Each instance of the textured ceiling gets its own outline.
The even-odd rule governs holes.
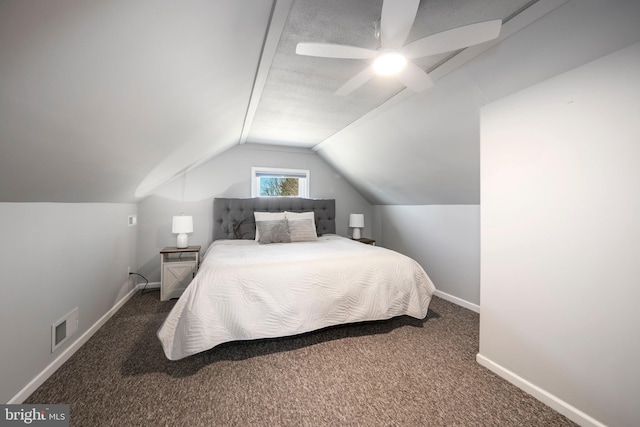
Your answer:
[[[293,145],[311,147],[323,141],[404,89],[393,77],[376,77],[347,96],[337,96],[333,93],[350,78],[368,66],[370,60],[320,58],[296,55],[295,49],[297,42],[320,42],[349,45],[373,49],[379,49],[379,42],[375,36],[375,22],[380,19],[382,0],[294,0],[278,45],[259,104],[248,134],[247,142]],[[528,0],[423,0],[420,4],[414,24],[406,42],[410,42],[429,35],[460,26],[495,19],[507,20],[515,14],[535,2]],[[423,69],[429,71],[457,52],[452,52],[413,61]]]
[[[341,60],[295,55],[297,42],[330,42],[376,49],[374,22],[380,18],[382,0],[191,0],[187,2],[172,0],[120,0],[87,2],[83,0],[2,0],[0,8],[0,202],[134,202],[166,182],[236,144],[246,142],[312,147],[373,203],[476,203],[478,199],[478,128],[476,116],[482,97],[476,84],[459,77],[447,83],[446,75],[482,51],[473,48],[416,61],[435,79],[435,87],[415,95],[393,80],[375,78],[345,97],[334,96],[336,89],[369,64],[362,60]],[[408,41],[459,26],[498,18],[509,21],[510,35],[567,0],[422,0]],[[383,117],[380,124],[370,115],[400,103],[405,107]],[[540,4],[550,5],[531,20],[518,19]],[[465,89],[465,97],[453,92]],[[468,118],[459,123],[460,112]],[[398,181],[412,184],[398,187]],[[449,119],[449,128],[440,124]]]

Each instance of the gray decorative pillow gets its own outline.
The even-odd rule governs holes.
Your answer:
[[[286,219],[279,220],[258,221],[256,224],[259,236],[258,242],[261,244],[278,243],[290,243],[291,241],[288,224]]]
[[[254,212],[254,216],[256,225],[255,241],[259,241],[259,229],[257,226],[258,222],[264,221],[277,220],[282,220],[286,218],[284,212]]]
[[[313,219],[289,219],[288,224],[291,242],[315,241],[318,240],[315,227]]]

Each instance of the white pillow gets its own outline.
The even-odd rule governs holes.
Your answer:
[[[311,234],[317,238],[317,231],[315,225],[315,217],[313,211],[307,212],[297,213],[293,212],[285,211],[285,218],[290,221],[307,220],[311,220],[309,226],[307,222],[296,223],[301,225],[304,224],[308,226],[312,229],[305,232],[297,227],[295,228],[299,229],[293,233],[292,237],[292,241],[304,241],[308,239],[302,236],[307,236]],[[304,240],[297,240],[299,239],[306,239]],[[298,234],[303,233],[305,234]]]
[[[259,232],[257,224],[260,221],[267,221],[282,220],[286,219],[284,212],[254,212],[254,216],[256,224],[256,232],[255,241],[259,241]]]

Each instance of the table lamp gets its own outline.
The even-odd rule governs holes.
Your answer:
[[[179,215],[181,216],[173,216],[172,227],[172,233],[178,234],[176,248],[184,248],[188,247],[188,238],[187,233],[193,233],[193,225],[192,216]]]
[[[360,239],[361,237],[361,233],[360,229],[364,227],[364,215],[362,214],[350,214],[349,224],[350,225],[348,226],[353,228],[353,239]]]

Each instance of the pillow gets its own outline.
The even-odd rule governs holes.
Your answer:
[[[314,236],[315,234],[317,238],[317,233],[315,225],[315,218],[314,213],[313,211],[307,212],[297,213],[293,212],[285,211],[285,216],[287,220],[293,220],[310,219],[311,221],[311,227],[312,225]]]
[[[258,243],[262,244],[277,243],[289,243],[291,242],[287,219],[283,219],[279,220],[269,220],[256,222],[260,237]]]
[[[291,220],[287,220],[289,229],[291,243],[292,242],[315,241],[318,240],[314,223],[312,219],[293,219]]]
[[[255,241],[259,241],[259,232],[258,223],[262,221],[285,220],[285,212],[254,212],[254,216],[256,225],[256,230]]]

